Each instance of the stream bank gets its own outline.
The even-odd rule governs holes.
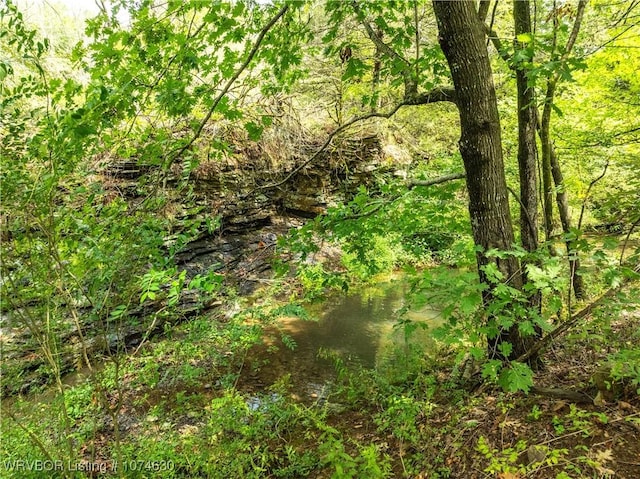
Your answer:
[[[175,254],[174,262],[178,269],[186,271],[188,279],[198,274],[216,273],[225,279],[223,289],[213,297],[207,297],[194,290],[183,290],[174,316],[157,315],[167,306],[166,300],[154,300],[129,308],[127,321],[103,331],[90,317],[91,307],[79,304],[81,335],[71,318],[64,321],[68,326],[56,333],[60,342],[59,369],[63,375],[82,367],[84,353],[90,358],[135,350],[144,339],[162,333],[166,327],[205,314],[212,315],[225,306],[228,289],[247,296],[272,276],[271,262],[275,257],[295,264],[296,258],[281,256],[277,248],[278,240],[285,237],[290,229],[299,227],[309,219],[323,213],[327,207],[350,198],[360,186],[372,186],[379,175],[393,175],[396,168],[407,165],[407,156],[389,153],[379,136],[370,134],[357,138],[337,139],[316,161],[302,168],[298,166],[320,146],[312,141],[299,150],[280,148],[274,155],[274,141],[261,143],[242,141],[231,142],[229,153],[215,159],[202,161],[189,175],[188,182],[195,195],[191,209],[183,208],[179,186],[186,167],[177,161],[165,182],[167,190],[163,194],[173,199],[169,206],[178,224],[200,219],[204,222],[214,217],[220,226],[213,231],[202,230]],[[49,382],[52,374],[30,330],[12,318],[11,311],[5,311],[0,320],[0,338],[3,355],[1,395],[24,394]],[[96,176],[109,194],[122,197],[135,208],[145,197],[139,185],[150,182],[158,173],[158,167],[148,165],[136,158],[116,159],[105,157],[96,162]],[[172,236],[181,234],[179,227]],[[167,245],[175,240],[168,236]]]

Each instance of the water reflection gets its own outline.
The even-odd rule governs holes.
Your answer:
[[[345,366],[359,365],[365,368],[375,368],[398,347],[406,346],[404,331],[396,326],[401,316],[401,310],[405,305],[405,298],[409,288],[405,281],[397,280],[379,284],[344,296],[334,296],[323,303],[306,308],[317,321],[307,321],[296,318],[280,318],[277,327],[269,330],[263,345],[252,352],[249,364],[249,377],[246,386],[252,392],[257,392],[272,384],[285,375],[290,375],[290,382],[295,385],[301,397],[321,400],[326,391],[326,385],[336,376],[333,362],[325,357],[339,358]],[[403,317],[416,321],[431,323],[438,314],[431,308],[418,311],[411,311]],[[419,330],[411,338],[412,342],[424,344],[427,340],[424,332]],[[282,339],[283,333],[295,343],[295,349],[287,348]],[[325,352],[319,357],[318,351]]]

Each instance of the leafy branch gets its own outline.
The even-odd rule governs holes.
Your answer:
[[[188,142],[178,149],[173,151],[167,155],[171,157],[164,167],[168,169],[170,165],[188,149],[189,149],[200,136],[206,125],[209,121],[221,101],[229,91],[231,87],[240,76],[247,68],[257,53],[264,39],[267,34],[284,14],[288,11],[289,5],[285,4],[271,19],[261,30],[253,46],[245,60],[228,81],[214,100],[212,105],[203,119],[198,126],[194,134]]]
[[[595,300],[573,315],[537,342],[525,353],[519,357],[514,361],[523,362],[537,355],[540,351],[548,346],[553,341],[567,332],[575,326],[584,318],[591,314],[597,308],[603,305],[609,299],[619,292],[622,288],[631,283],[640,279],[637,275],[640,271],[640,264],[633,269],[634,275],[624,279],[619,285],[611,288]]]

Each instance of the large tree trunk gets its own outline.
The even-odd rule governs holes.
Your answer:
[[[475,2],[435,0],[433,4],[439,30],[439,41],[448,62],[456,91],[461,125],[460,151],[464,162],[469,200],[469,210],[475,244],[481,247],[477,255],[479,280],[488,286],[482,294],[486,306],[492,305],[496,285],[489,280],[485,272],[485,266],[493,262],[511,287],[520,289],[522,285],[520,266],[516,258],[509,256],[502,259],[486,256],[487,249],[510,250],[514,242],[513,228],[509,209],[508,194],[503,165],[500,124],[495,91],[483,27],[475,8]],[[506,331],[501,331],[497,337],[489,339],[489,354],[493,357],[500,357],[498,346],[506,340],[514,346],[509,357],[516,357],[526,352],[533,338],[521,336],[517,322]]]

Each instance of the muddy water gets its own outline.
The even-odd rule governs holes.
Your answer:
[[[286,375],[301,400],[324,397],[336,376],[335,359],[338,358],[346,367],[378,368],[399,349],[406,349],[409,344],[428,349],[429,341],[426,332],[420,329],[407,339],[402,328],[397,327],[399,319],[404,318],[427,325],[435,325],[438,315],[436,310],[428,308],[401,314],[409,288],[404,280],[391,280],[346,295],[334,296],[321,304],[306,308],[313,320],[286,317],[280,319],[275,327],[269,330],[263,344],[250,352],[247,367],[240,382],[241,388],[250,393],[264,392],[279,379]],[[294,342],[295,348],[286,347],[286,342]]]

